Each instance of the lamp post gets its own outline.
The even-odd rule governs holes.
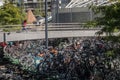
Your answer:
[[[45,46],[47,50],[48,48],[48,25],[47,12],[47,8],[48,4],[47,6],[47,0],[45,0],[45,39],[46,43]]]

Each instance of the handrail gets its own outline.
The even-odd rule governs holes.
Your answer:
[[[102,27],[101,26],[95,27],[89,27],[89,25],[87,25],[84,23],[48,23],[48,30],[77,30],[78,28],[78,30],[91,29],[89,30],[101,29]],[[27,28],[31,30],[37,30],[35,31],[40,30],[45,30],[45,29],[44,25],[28,24],[27,24],[26,28]],[[3,25],[3,27],[0,27],[2,29],[9,29],[17,27],[17,26],[21,27],[20,30],[21,28],[22,30],[22,25],[18,24],[20,25]]]
[[[85,23],[47,23],[50,24],[87,24]],[[0,25],[1,26],[23,26],[21,24],[17,24],[15,25]],[[38,25],[36,24],[26,24],[29,25]]]

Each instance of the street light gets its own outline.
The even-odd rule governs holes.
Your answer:
[[[48,48],[48,26],[47,13],[47,8],[48,4],[47,6],[47,0],[45,0],[45,40],[46,42],[45,46],[47,50]]]

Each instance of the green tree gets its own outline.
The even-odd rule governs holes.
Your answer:
[[[113,34],[115,31],[119,31],[120,29],[120,2],[117,2],[117,3],[109,5],[110,6],[106,5],[108,6],[98,6],[100,7],[92,6],[92,8],[93,12],[97,15],[98,15],[100,16],[96,17],[94,21],[92,21],[92,24],[95,24],[97,26],[102,25],[102,29],[101,30],[102,34],[104,32],[105,33],[109,36],[113,36]]]
[[[14,24],[21,24],[21,22],[24,18],[24,14],[21,14],[21,10],[17,7],[10,3],[5,3],[0,9],[0,16],[1,22],[0,23],[1,25]]]
[[[36,10],[35,8],[33,12],[34,14],[34,15],[38,16],[42,16],[43,18],[44,14],[44,11],[43,10],[44,6],[42,5],[44,5],[43,0],[37,0],[38,2]]]
[[[43,11],[39,11],[39,9],[35,9],[33,12],[36,16],[40,16],[44,17],[44,12]]]

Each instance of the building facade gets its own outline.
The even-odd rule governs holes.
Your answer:
[[[45,8],[45,0],[12,0],[14,4],[18,4],[16,5],[22,7],[22,10],[26,12],[27,12],[28,9],[31,9],[33,12],[34,13],[37,15],[41,14],[39,15],[44,14],[41,16],[44,16]],[[52,14],[51,13],[51,0],[47,0],[48,5],[47,9],[48,7],[48,15]]]
[[[72,0],[52,0],[52,22],[55,23],[59,23],[59,17],[60,19],[59,12],[60,10],[66,7],[66,5]]]
[[[98,6],[109,6],[109,5],[117,3],[117,1],[103,0],[61,0],[61,5],[59,2],[60,0],[58,0],[58,2],[56,5],[56,6],[53,12],[55,14],[52,14],[52,19],[53,17],[52,21],[58,23],[86,23],[86,22],[94,20],[97,16],[101,16],[99,15],[95,15],[93,11],[89,8],[91,5]]]

